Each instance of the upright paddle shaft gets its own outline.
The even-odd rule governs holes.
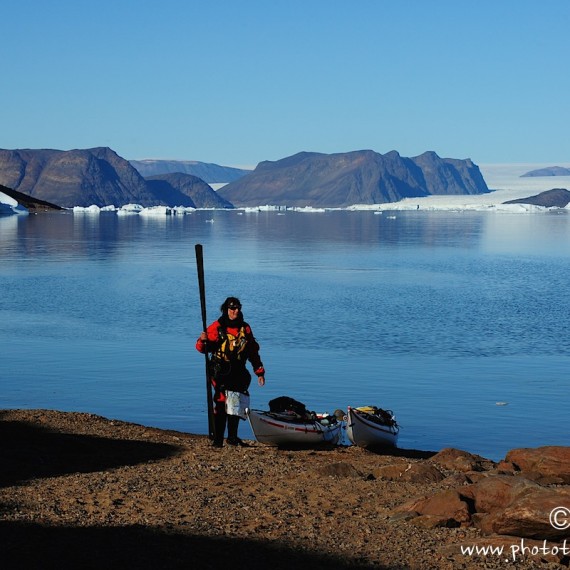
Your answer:
[[[205,285],[203,261],[203,249],[201,244],[196,244],[195,246],[197,269],[198,280],[200,296],[201,311],[203,330],[205,333],[207,330],[206,307]],[[206,381],[207,399],[208,421],[208,430],[210,439],[215,439],[215,424],[213,414],[213,406],[212,389],[209,371],[209,361],[207,347],[205,353],[205,363]]]

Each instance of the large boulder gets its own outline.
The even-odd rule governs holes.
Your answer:
[[[395,513],[414,513],[419,516],[423,516],[427,515],[436,516],[441,519],[452,520],[459,524],[471,522],[471,515],[469,502],[469,498],[458,491],[453,489],[448,489],[440,492],[433,495],[409,501],[397,508]]]
[[[539,487],[530,488],[516,496],[511,503],[503,508],[495,508],[483,516],[474,518],[475,523],[484,533],[506,535],[545,540],[563,540],[569,536],[570,514],[568,509],[560,505],[570,505],[570,490],[566,489]]]
[[[495,463],[492,461],[477,455],[461,450],[453,448],[445,448],[429,459],[429,461],[438,465],[445,469],[463,472],[475,471],[477,472],[490,470],[495,467]]]
[[[521,477],[515,477],[504,475],[498,475],[482,479],[465,491],[473,501],[474,511],[480,513],[488,513],[498,509],[505,508],[511,504],[519,497],[540,488],[538,484]]]
[[[505,457],[505,461],[512,464],[515,468],[521,471],[527,478],[531,478],[540,482],[570,484],[570,447],[562,446],[547,446],[536,448],[520,448],[509,451]]]
[[[395,515],[400,517],[404,514],[410,514],[409,518],[423,517],[421,521],[417,521],[420,525],[455,526],[475,526],[485,534],[496,534],[546,540],[562,540],[568,537],[570,521],[570,513],[564,505],[570,505],[570,489],[544,487],[523,478],[504,476],[492,476],[460,490],[449,489],[421,498],[406,502],[395,510]]]

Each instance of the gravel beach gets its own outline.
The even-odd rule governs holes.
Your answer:
[[[417,464],[428,464],[433,453],[399,449],[388,453],[373,453],[356,447],[292,450],[272,448],[249,440],[249,447],[212,448],[205,436],[156,429],[86,414],[39,410],[0,410],[0,540],[0,568],[154,568],[295,568],[453,569],[458,568],[559,568],[564,566],[532,557],[527,560],[509,561],[508,557],[472,556],[462,553],[459,547],[481,539],[480,531],[472,527],[425,528],[396,513],[397,507],[412,499],[459,486],[461,474],[446,470],[443,480],[387,480],[377,475],[387,469],[407,471]]]

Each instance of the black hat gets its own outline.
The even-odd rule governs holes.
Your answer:
[[[228,297],[221,306],[220,309],[223,314],[227,313],[227,309],[231,306],[235,309],[236,307],[241,310],[241,304],[240,300],[236,297]]]

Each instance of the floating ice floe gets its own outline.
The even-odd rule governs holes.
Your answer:
[[[310,206],[300,207],[293,206],[273,205],[262,205],[264,206],[248,207],[244,207],[243,210],[248,213],[255,212],[279,212],[282,214],[287,211],[288,212],[315,213],[315,212],[319,213],[328,211],[329,210],[340,209],[338,208],[318,208]]]
[[[183,215],[190,214],[195,211],[195,208],[179,206],[178,207],[158,206],[144,207],[139,204],[128,204],[118,208],[113,205],[102,207],[92,205],[87,207],[77,206],[71,209],[75,213],[85,213],[98,214],[101,212],[115,212],[118,216],[133,215],[137,215],[152,217],[152,216],[161,217],[169,215]]]
[[[149,216],[147,217],[158,216],[163,217],[167,215],[172,215],[172,208],[165,206],[155,206],[151,207],[144,208],[139,212],[141,216]]]
[[[297,212],[304,213],[320,213],[325,212],[328,210],[325,208],[317,208],[308,206],[306,207],[300,207],[290,208],[293,210]]]
[[[103,210],[98,206],[94,205],[90,205],[92,206],[86,207],[77,206],[73,207],[73,213],[90,214],[99,214]]]
[[[126,215],[139,214],[144,208],[142,205],[138,204],[127,204],[123,206],[122,206],[118,209],[117,210],[117,214],[120,215]]]
[[[171,208],[171,213],[177,215],[186,215],[191,214],[196,211],[196,208],[190,207],[179,206]]]
[[[28,215],[29,211],[25,207],[20,205],[16,200],[7,195],[0,191],[0,215]]]
[[[286,206],[272,205],[261,205],[263,206],[248,207],[244,207],[242,211],[249,213],[253,212],[270,211],[284,211],[292,209],[292,208]]]

